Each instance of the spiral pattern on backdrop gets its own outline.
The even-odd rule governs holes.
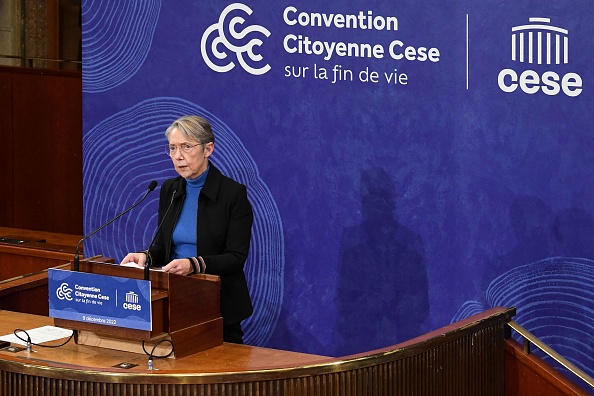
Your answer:
[[[82,7],[82,38],[83,66],[82,80],[83,92],[95,93],[109,90],[127,81],[140,69],[150,50],[161,7],[161,0],[144,0],[140,1],[130,0],[84,0]]]
[[[165,150],[167,143],[164,132],[173,121],[183,115],[199,115],[209,120],[216,138],[216,148],[211,160],[224,174],[247,186],[248,196],[255,212],[250,252],[245,270],[254,306],[254,314],[244,322],[245,342],[252,345],[265,345],[277,324],[282,303],[284,283],[284,240],[280,216],[278,209],[269,189],[259,176],[257,167],[251,156],[233,131],[214,115],[197,105],[179,98],[160,97],[141,102],[106,119],[84,134],[83,142],[84,206],[85,233],[90,232],[139,200],[146,191],[151,180],[156,180],[160,185],[166,180],[177,175]],[[144,250],[151,241],[156,228],[159,193],[153,191],[144,202],[108,227],[86,241],[84,247],[85,257],[99,254],[121,260],[127,252]]]
[[[459,309],[452,322],[471,316],[491,307],[501,306],[508,307],[515,306],[517,310],[514,320],[536,336],[562,356],[579,356],[579,361],[573,361],[574,364],[589,375],[594,377],[594,346],[591,338],[594,333],[594,261],[583,258],[553,257],[515,268],[499,276],[492,281],[486,291],[486,306],[476,301],[468,301]],[[542,357],[550,363],[555,364],[549,357]],[[561,366],[557,368],[568,374],[567,370]]]

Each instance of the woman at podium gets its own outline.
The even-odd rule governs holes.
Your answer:
[[[154,267],[162,267],[163,271],[184,275],[203,273],[218,275],[221,281],[220,304],[223,321],[223,336],[225,342],[243,343],[241,322],[252,314],[253,308],[244,272],[244,265],[249,252],[253,213],[245,186],[223,175],[209,160],[214,150],[215,137],[208,121],[198,116],[184,116],[172,123],[165,132],[168,142],[166,149],[179,176],[165,181],[161,187],[158,214],[158,228],[156,232],[155,241],[147,251],[138,253],[129,253],[121,263],[135,262],[143,267],[146,263]]]

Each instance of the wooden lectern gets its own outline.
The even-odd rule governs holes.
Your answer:
[[[150,352],[154,345],[165,339],[170,340],[174,347],[174,357],[179,358],[223,344],[223,322],[220,313],[220,280],[218,276],[199,274],[188,276],[182,276],[151,269],[149,276],[151,282],[152,330],[148,331],[54,318],[54,322],[56,326],[75,330],[75,339],[78,344],[89,345],[144,354],[143,341],[145,351]],[[95,261],[80,261],[79,272],[144,280],[144,271],[140,268],[134,268],[111,264],[102,259]],[[171,343],[161,343],[155,350],[155,355],[163,355],[171,350]]]

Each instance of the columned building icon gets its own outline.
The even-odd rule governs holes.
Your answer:
[[[524,63],[537,64],[568,64],[568,30],[550,25],[550,18],[529,18],[529,24],[520,26],[516,26],[512,28],[512,60]]]
[[[138,295],[133,292],[127,292],[125,298],[126,298],[126,302],[131,303],[138,303],[139,297],[138,299]]]

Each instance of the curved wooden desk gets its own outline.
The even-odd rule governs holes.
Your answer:
[[[147,356],[80,345],[71,342],[57,349],[34,347],[32,352],[21,351],[17,353],[0,350],[0,393],[4,395],[263,395],[473,395],[504,395],[504,354],[505,324],[515,313],[515,309],[495,308],[483,313],[398,345],[366,353],[340,358],[327,357],[241,345],[225,344],[181,359],[158,359],[154,361],[154,370],[147,370]],[[53,320],[47,317],[0,310],[0,334],[10,334],[16,328],[29,329],[44,325],[53,325]],[[129,369],[114,368],[121,363],[137,365]]]
[[[81,236],[35,231],[4,227],[0,227],[0,280],[8,279],[22,275],[39,271],[69,262],[74,256],[77,244]],[[21,243],[4,242],[4,238],[9,239],[13,239]]]

